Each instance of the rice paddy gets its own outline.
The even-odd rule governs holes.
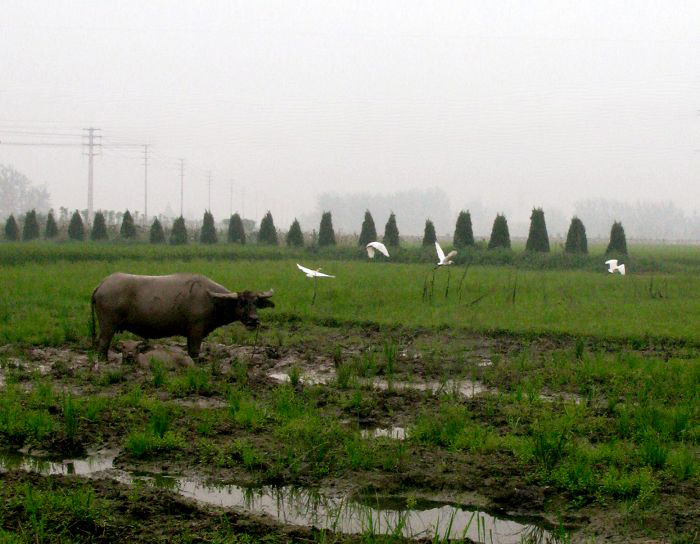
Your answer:
[[[138,246],[110,247],[108,260],[98,252],[80,262],[56,249],[48,256],[7,261],[7,246],[2,246],[0,323],[0,540],[11,542],[112,542],[116,540],[179,542],[397,542],[412,538],[480,542],[696,542],[700,536],[700,332],[700,277],[695,272],[700,259],[683,248],[667,270],[611,276],[592,267],[537,269],[508,265],[460,264],[435,272],[424,262],[371,262],[328,255],[273,253],[232,259],[188,253],[136,256]],[[108,363],[97,363],[89,338],[89,296],[101,279],[116,270],[139,274],[201,273],[234,290],[274,288],[276,308],[259,312],[264,324],[256,334],[236,324],[217,329],[206,341],[199,361],[188,359],[182,337],[143,342],[127,333],[117,336]],[[296,261],[338,276],[319,283],[314,305],[312,282],[296,270]],[[645,259],[662,261],[650,248]]]

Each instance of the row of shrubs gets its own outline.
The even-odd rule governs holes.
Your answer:
[[[540,207],[532,210],[526,250],[533,252],[550,252],[550,247],[544,213]],[[566,253],[587,254],[588,250],[585,226],[579,218],[573,216],[568,232],[564,249]],[[457,218],[453,239],[453,246],[460,249],[475,245],[470,213],[462,210]],[[489,249],[510,249],[511,245],[508,224],[505,216],[499,213],[494,221],[488,245]],[[320,224],[317,242],[319,247],[335,246],[336,241],[331,212],[323,212]],[[280,243],[272,215],[269,210],[262,220],[257,237],[258,243],[276,245]],[[618,221],[612,227],[607,253],[627,255],[627,247],[624,229]],[[233,214],[228,222],[227,239],[229,243],[246,244],[246,234],[240,214]],[[218,242],[218,235],[213,215],[207,210],[204,215],[199,237],[200,243],[213,244]],[[379,239],[372,215],[368,209],[365,214],[358,243],[362,246]],[[395,214],[391,213],[386,224],[382,240],[385,245],[395,248],[401,244]],[[32,240],[41,237],[36,212],[32,210],[26,214],[21,239]],[[174,221],[168,242],[175,245],[186,244],[189,240],[184,217],[179,217]],[[89,236],[92,241],[108,240],[108,232],[104,214],[96,212]],[[80,213],[76,209],[68,225],[68,237],[74,240],[85,240],[86,230]],[[295,218],[286,235],[285,242],[289,247],[304,247],[304,238],[299,222]],[[123,217],[118,236],[123,239],[137,239],[137,229],[128,209]],[[152,244],[166,243],[166,236],[161,222],[156,218],[150,228],[149,239]],[[20,240],[20,230],[14,216],[9,216],[5,226],[5,239],[13,241]],[[422,246],[432,246],[438,240],[433,222],[427,218],[422,242]],[[45,238],[50,239],[58,236],[58,227],[51,212],[45,225]]]

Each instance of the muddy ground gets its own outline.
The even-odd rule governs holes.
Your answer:
[[[648,345],[635,349],[629,346],[546,337],[526,339],[514,337],[458,334],[452,332],[350,329],[292,324],[266,330],[256,335],[232,327],[209,339],[198,362],[187,357],[183,341],[171,340],[146,343],[125,335],[115,343],[108,362],[100,362],[84,347],[3,346],[0,350],[2,388],[11,388],[30,408],[47,382],[52,390],[45,409],[55,418],[65,417],[65,393],[88,404],[88,399],[103,399],[98,415],[88,415],[87,407],[71,437],[62,427],[39,438],[1,436],[3,449],[54,459],[83,456],[99,447],[118,450],[113,469],[132,475],[187,477],[218,485],[295,486],[318,491],[328,497],[367,501],[381,497],[409,508],[417,499],[464,506],[541,529],[520,537],[531,541],[618,542],[685,541],[700,538],[700,496],[696,478],[679,483],[659,474],[654,499],[643,504],[607,497],[583,497],[542,482],[536,466],[504,448],[473,450],[442,446],[403,436],[420,418],[439,413],[447,399],[467,411],[475,424],[487,426],[497,436],[527,437],[527,429],[513,425],[513,411],[503,406],[522,393],[521,381],[544,360],[573,361],[583,353],[603,357],[624,351],[640,357],[693,358],[696,352],[690,348]],[[235,541],[239,539],[279,541],[356,540],[363,538],[280,522],[266,515],[203,504],[161,486],[141,485],[135,495],[133,482],[120,482],[103,473],[88,477],[38,474],[7,466],[2,476],[3,510],[0,526],[27,539],[36,531],[28,508],[10,497],[29,487],[63,493],[88,488],[97,501],[110,505],[110,512],[79,518],[61,534],[84,541]],[[531,405],[557,414],[583,404],[602,419],[607,401],[604,382],[593,392],[563,381],[557,385],[540,380]],[[321,422],[309,421],[294,428],[273,422],[283,390],[312,407]],[[134,434],[147,428],[159,406],[166,406],[171,442],[142,453]],[[355,444],[370,462],[336,451],[334,441]],[[314,431],[328,453],[318,454],[313,437],[299,438]],[[324,421],[338,423],[325,442]],[[381,430],[401,428],[400,436]]]

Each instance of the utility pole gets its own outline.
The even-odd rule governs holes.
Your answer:
[[[230,211],[229,216],[230,218],[233,214],[232,210],[233,208],[233,190],[234,184],[233,180],[231,180],[230,185]]]
[[[212,180],[212,176],[211,171],[209,171],[208,176],[208,210],[211,214],[211,194]]]
[[[245,219],[245,186],[242,186],[241,191],[241,217]]]
[[[184,198],[183,200],[184,190],[184,159],[179,159],[180,161],[180,191],[181,201],[180,212],[180,216],[183,217],[183,206]]]
[[[143,156],[144,166],[144,222],[144,226],[147,226],[148,222],[148,178],[149,148],[149,144],[144,144]]]
[[[102,144],[95,140],[101,140],[101,135],[95,133],[101,130],[91,127],[83,130],[87,132],[85,136],[88,142],[83,144],[83,145],[87,146],[87,152],[85,153],[88,157],[88,186],[87,219],[88,226],[91,225],[93,216],[94,174],[93,159],[96,154],[95,147],[98,147]]]

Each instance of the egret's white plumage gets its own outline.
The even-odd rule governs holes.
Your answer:
[[[381,253],[387,257],[390,256],[388,251],[386,247],[383,243],[376,241],[367,244],[366,248],[369,258],[374,258],[375,250],[379,251]]]
[[[439,260],[436,266],[441,266],[453,264],[451,259],[457,255],[457,251],[453,250],[446,255],[444,253],[438,242],[436,240],[435,245],[437,255]]]
[[[301,265],[297,263],[297,267],[303,272],[304,272],[306,276],[312,278],[316,277],[320,277],[335,278],[335,276],[331,275],[320,272],[320,269],[316,270],[312,270]]]
[[[608,272],[611,273],[618,272],[622,275],[626,274],[625,264],[618,264],[618,260],[614,259],[610,259],[604,263],[608,265]]]

